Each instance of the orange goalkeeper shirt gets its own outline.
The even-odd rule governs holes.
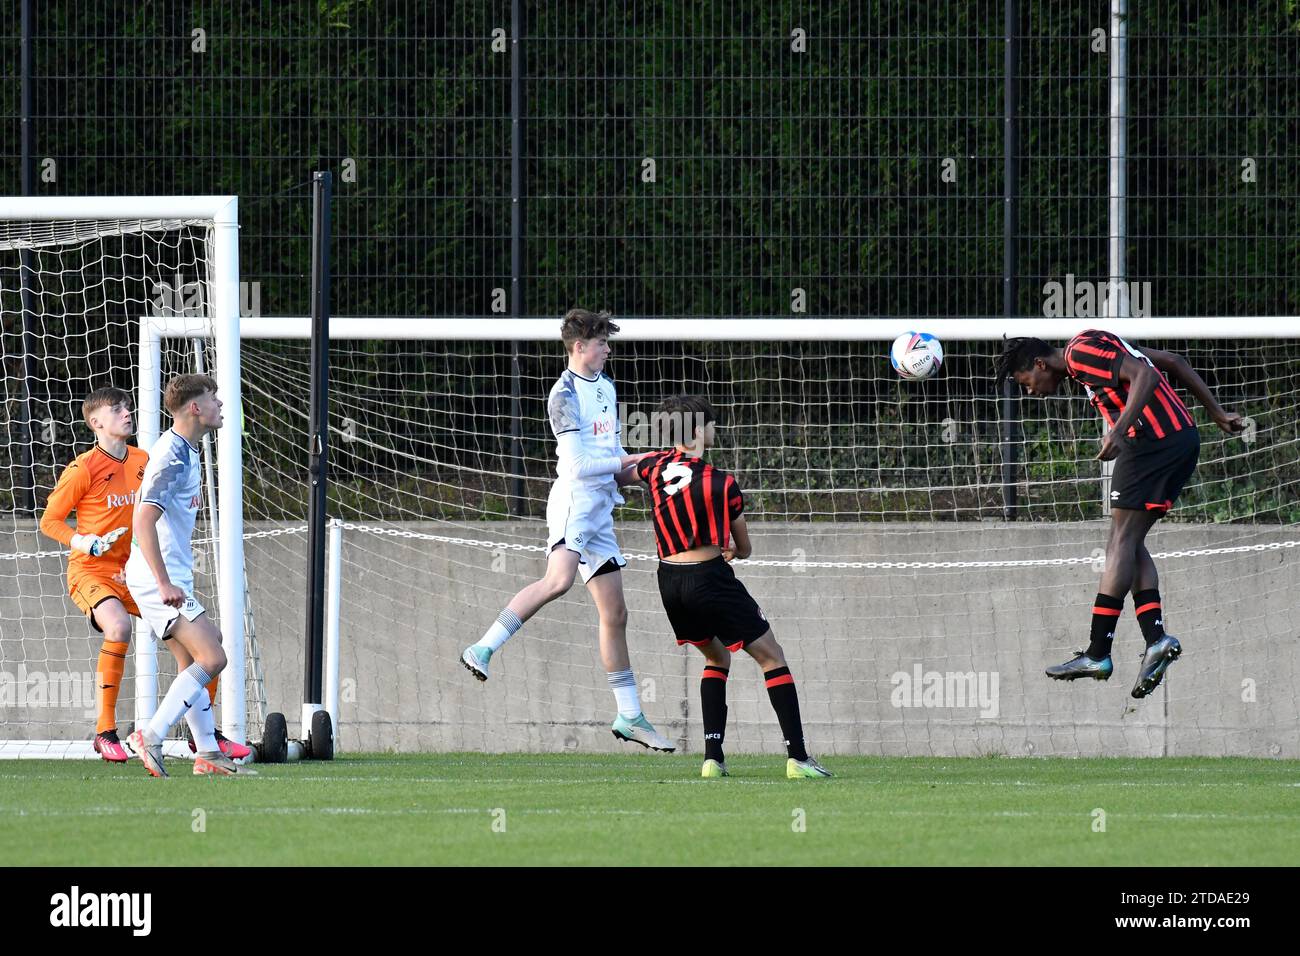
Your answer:
[[[50,495],[40,522],[42,532],[69,547],[75,531],[67,525],[65,519],[72,511],[76,511],[76,533],[104,535],[120,527],[126,527],[127,531],[105,555],[95,558],[73,548],[69,561],[68,576],[70,581],[87,572],[111,576],[122,571],[130,552],[133,514],[149,453],[139,448],[127,445],[124,458],[118,460],[97,444],[92,449],[80,455],[64,469]]]

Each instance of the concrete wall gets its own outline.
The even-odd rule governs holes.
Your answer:
[[[784,646],[798,684],[810,749],[822,754],[961,755],[1238,755],[1300,757],[1300,548],[1160,559],[1167,625],[1186,649],[1162,688],[1143,702],[1129,698],[1142,644],[1130,603],[1116,636],[1116,674],[1109,683],[1055,683],[1041,672],[1084,644],[1099,571],[1095,564],[1049,565],[1041,561],[1091,555],[1105,539],[1102,523],[870,525],[853,523],[755,524],[756,558],[796,561],[1028,561],[1029,566],[1009,568],[841,568],[736,566]],[[517,589],[542,573],[542,556],[508,549],[348,531],[344,548],[342,745],[345,749],[607,751],[621,747],[608,732],[614,709],[599,660],[595,609],[581,584],[532,620],[492,663],[492,680],[480,685],[459,665],[459,651],[479,636]],[[684,750],[702,750],[698,689],[701,661],[696,650],[676,647],[659,601],[652,560],[633,560],[624,573],[629,609],[628,640],[647,715]],[[62,592],[59,561],[0,563],[0,671],[13,673],[19,664],[90,669],[92,639]],[[305,536],[290,535],[249,541],[248,572],[267,697],[296,724],[301,692]],[[728,751],[781,752],[781,737],[755,664],[737,654],[729,683]],[[1300,538],[1300,529],[1168,525],[1150,538],[1152,553],[1282,542]],[[540,523],[404,524],[404,531],[504,543],[538,544]],[[42,724],[27,736],[83,736],[90,728],[76,712],[0,707],[0,720]],[[649,527],[630,523],[619,535],[628,554],[654,552]],[[29,550],[35,535],[10,530],[3,549]]]

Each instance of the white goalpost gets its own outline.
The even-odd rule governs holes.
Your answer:
[[[190,288],[183,316],[172,316],[212,342],[212,372],[233,414],[217,438],[215,499],[211,480],[201,528],[221,526],[223,537],[216,546],[195,546],[200,579],[208,559],[218,588],[216,615],[227,654],[218,719],[228,737],[245,739],[245,665],[240,412],[238,203],[234,196],[0,198],[0,304],[7,331],[19,330],[21,375],[5,374],[9,424],[4,457],[14,491],[0,545],[1,668],[8,679],[9,699],[0,696],[0,757],[94,757],[89,740],[94,714],[83,691],[95,681],[93,635],[67,599],[62,579],[64,555],[34,530],[44,494],[62,467],[87,446],[87,431],[79,421],[80,399],[93,388],[113,384],[138,395],[136,444],[147,449],[161,431],[162,372],[193,371],[189,356],[146,351],[132,356],[132,328],[152,306],[163,313],[173,309],[181,293],[174,282]],[[136,624],[132,692],[119,698],[119,721],[133,699],[136,723],[151,717],[159,699],[157,645],[147,628]],[[50,689],[73,680],[78,700],[50,699]],[[44,420],[43,435],[32,426]]]

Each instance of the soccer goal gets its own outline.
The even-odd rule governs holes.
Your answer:
[[[258,734],[266,703],[253,642],[244,639],[252,615],[246,602],[241,484],[238,217],[235,196],[0,198],[0,316],[3,320],[5,427],[0,463],[6,477],[0,498],[0,757],[93,757],[98,636],[67,597],[65,551],[36,530],[40,511],[61,469],[95,440],[81,419],[81,400],[94,388],[112,385],[137,395],[137,445],[147,449],[166,425],[160,413],[161,384],[172,374],[204,370],[215,376],[232,415],[206,456],[205,500],[195,537],[196,584],[222,630],[229,663],[221,678],[218,723],[235,740]],[[133,652],[117,707],[120,726],[150,718],[159,699],[160,681],[174,666],[145,627],[137,624]],[[139,348],[152,320],[183,326],[193,334],[152,350]]]
[[[1128,698],[1142,642],[1129,605],[1116,642],[1117,677],[1108,684],[1061,685],[1042,674],[1085,640],[1106,538],[1106,472],[1096,459],[1101,420],[1078,393],[1040,401],[1000,395],[990,385],[991,361],[1003,335],[1037,335],[1061,344],[1088,320],[627,320],[611,343],[625,445],[632,452],[660,447],[653,411],[668,392],[702,392],[719,411],[721,438],[713,459],[738,476],[756,552],[735,569],[767,614],[799,680],[805,724],[819,754],[1236,754],[1297,756],[1296,588],[1300,587],[1300,372],[1296,322],[1283,318],[1095,319],[1137,343],[1182,352],[1248,425],[1238,437],[1221,434],[1192,402],[1204,441],[1199,470],[1173,513],[1147,540],[1161,570],[1168,628],[1189,649],[1160,690],[1141,702]],[[336,582],[337,700],[330,706],[346,750],[608,750],[612,704],[597,656],[595,610],[581,585],[534,617],[501,654],[486,685],[468,678],[457,659],[516,591],[544,571],[544,505],[555,462],[544,399],[564,364],[557,320],[335,318],[330,329],[330,509]],[[297,667],[304,560],[300,541],[307,491],[300,474],[310,372],[307,319],[264,319],[241,324],[249,581],[269,675]],[[614,519],[624,553],[630,654],[648,716],[685,749],[699,744],[698,659],[674,644],[655,586],[654,542],[643,497],[633,489]],[[757,669],[738,658],[729,683],[729,750],[781,750]],[[889,367],[886,342],[911,327],[939,335],[948,353],[942,373],[926,382],[902,382]]]
[[[721,440],[713,456],[744,488],[756,555],[736,570],[765,611],[799,678],[807,734],[820,754],[1298,754],[1294,593],[1300,588],[1300,336],[1291,318],[1095,319],[1137,343],[1181,351],[1249,426],[1240,436],[1220,435],[1192,403],[1204,437],[1200,468],[1175,511],[1147,540],[1160,567],[1169,627],[1188,651],[1156,693],[1140,703],[1126,697],[1141,642],[1129,606],[1116,639],[1117,677],[1109,685],[1059,686],[1041,674],[1081,642],[1106,540],[1106,470],[1095,460],[1101,421],[1078,394],[1037,402],[996,394],[988,379],[1001,336],[1033,334],[1060,343],[1089,323],[1082,319],[627,320],[612,346],[625,446],[631,452],[659,446],[653,411],[666,393],[701,392],[719,409]],[[330,577],[325,704],[345,750],[607,750],[612,703],[598,662],[595,611],[580,585],[532,619],[495,662],[487,685],[469,679],[457,660],[515,592],[543,571],[544,505],[555,461],[544,398],[564,365],[556,320],[374,318],[335,318],[330,325]],[[215,594],[226,641],[245,641],[223,678],[222,725],[293,707],[303,661],[310,356],[307,319],[238,318],[232,201],[227,208],[51,207],[21,205],[0,242],[8,421],[4,463],[13,489],[0,563],[0,671],[11,675],[0,708],[10,753],[88,754],[89,706],[55,707],[16,676],[88,673],[97,641],[64,595],[62,557],[38,540],[32,508],[86,436],[77,422],[80,395],[120,371],[139,392],[141,443],[157,413],[158,384],[173,372],[209,368],[239,408],[219,435],[204,540],[203,593]],[[654,544],[644,500],[634,489],[616,516],[629,608],[629,645],[647,714],[685,750],[699,741],[698,661],[673,643],[654,584]],[[760,680],[739,660],[730,683],[729,750],[780,750]],[[884,344],[910,327],[939,335],[947,349],[943,372],[927,382],[903,382],[890,369]],[[136,715],[152,712],[158,669],[147,634],[137,642]]]

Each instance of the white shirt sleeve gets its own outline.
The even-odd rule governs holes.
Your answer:
[[[581,435],[576,431],[569,431],[557,436],[557,447],[558,467],[561,474],[569,479],[577,479],[617,473],[622,469],[621,456],[606,456],[593,454],[584,447]]]

